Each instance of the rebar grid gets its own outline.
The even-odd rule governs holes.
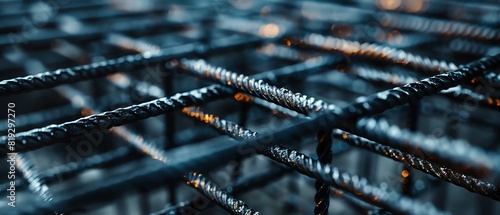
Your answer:
[[[328,110],[334,110],[334,112],[341,114],[351,114],[348,118],[354,116],[364,116],[381,112],[396,106],[417,101],[421,96],[434,94],[463,82],[462,78],[472,79],[475,72],[478,76],[482,70],[486,71],[488,66],[498,62],[500,55],[495,56],[497,57],[485,58],[471,64],[456,71],[436,75],[418,82],[409,84],[379,93],[367,98],[365,102],[359,103],[340,109],[323,101],[298,93],[294,93],[284,88],[279,88],[268,84],[261,80],[257,80],[224,69],[220,67],[212,66],[201,60],[196,61],[190,60],[181,60],[182,67],[186,67],[188,71],[209,79],[246,92],[277,104],[307,115]],[[463,144],[458,148],[447,142],[438,146],[430,140],[424,143],[411,141],[407,138],[405,142],[409,145],[413,144],[411,151],[419,147],[426,146],[421,149],[430,154],[435,154],[439,157],[450,162],[468,165],[481,172],[485,170],[493,170],[493,177],[500,172],[498,168],[492,165],[497,160],[499,156],[487,153],[480,149],[475,149]],[[390,130],[378,128],[382,130],[381,135],[387,135]],[[462,150],[462,148],[471,148],[474,154],[465,153],[471,150]],[[357,125],[366,126],[367,122],[361,121]],[[400,145],[401,141],[395,141],[394,145]],[[484,159],[476,159],[479,154]],[[357,130],[363,130],[358,126]],[[441,146],[445,144],[446,147]]]
[[[238,129],[234,128],[231,130],[224,130],[225,127],[226,129],[228,125],[224,124],[220,124],[219,121],[214,119],[210,117],[212,116],[201,115],[197,115],[200,113],[195,113],[191,112],[192,116],[197,116],[202,118],[200,119],[203,119],[208,122],[214,123],[215,122],[219,123],[216,125],[218,128],[223,130],[224,131],[229,131],[233,132],[233,136],[237,137],[241,137],[241,135],[242,129],[240,128]],[[183,112],[188,113],[185,108]],[[368,124],[366,123],[362,123],[363,121],[359,121],[362,122],[359,124]],[[414,142],[418,143],[418,141],[412,141],[410,142]],[[244,134],[243,136],[245,136]],[[462,149],[461,151],[463,151]],[[488,161],[487,163],[489,163]]]
[[[392,191],[369,185],[367,180],[341,171],[331,166],[332,130],[336,140],[374,152],[471,191],[499,201],[498,181],[500,170],[495,164],[500,162],[500,157],[491,143],[485,150],[462,141],[448,138],[435,138],[420,131],[406,130],[387,122],[393,112],[385,112],[397,106],[416,103],[425,96],[444,93],[458,102],[471,100],[496,111],[499,102],[496,94],[482,94],[469,88],[487,84],[488,90],[495,89],[500,75],[493,71],[500,63],[500,56],[496,48],[487,43],[498,40],[498,32],[493,28],[483,26],[485,18],[475,20],[464,17],[470,24],[439,19],[449,15],[435,15],[436,8],[428,14],[409,15],[381,12],[376,17],[385,30],[408,30],[403,32],[405,45],[391,43],[389,38],[359,38],[369,30],[359,30],[371,19],[367,9],[355,10],[356,18],[344,13],[342,19],[320,11],[313,16],[301,2],[287,3],[280,1],[238,8],[244,13],[222,14],[219,18],[205,17],[201,19],[195,11],[204,7],[183,8],[185,5],[170,5],[142,10],[92,15],[81,14],[50,21],[50,25],[68,34],[50,34],[42,27],[41,34],[26,40],[32,40],[33,48],[25,41],[16,41],[13,47],[20,45],[24,48],[21,58],[5,51],[5,57],[29,71],[35,63],[45,63],[37,57],[50,53],[43,50],[40,55],[29,56],[24,54],[39,51],[48,47],[40,42],[63,38],[80,50],[80,57],[94,57],[96,50],[81,47],[102,43],[120,48],[118,56],[123,56],[123,51],[139,53],[104,61],[109,53],[98,53],[90,64],[60,69],[35,75],[4,80],[0,82],[0,96],[11,99],[11,95],[52,88],[60,85],[107,76],[121,72],[129,73],[132,77],[120,74],[132,84],[125,86],[118,84],[120,98],[129,106],[128,92],[138,93],[145,98],[155,100],[125,107],[63,123],[17,133],[18,141],[16,152],[22,153],[61,142],[69,142],[96,131],[115,134],[163,163],[151,162],[129,147],[120,147],[105,153],[40,172],[21,154],[18,158],[18,169],[24,171],[25,178],[16,180],[16,186],[26,187],[44,199],[52,198],[46,186],[58,183],[70,176],[80,177],[84,171],[95,167],[113,170],[133,166],[137,162],[143,162],[145,169],[131,169],[130,174],[109,175],[94,187],[85,185],[81,188],[58,193],[53,200],[45,204],[38,202],[20,209],[24,213],[50,213],[54,210],[67,211],[100,201],[110,201],[113,193],[121,193],[124,187],[138,187],[142,195],[172,180],[179,180],[184,172],[199,171],[204,173],[222,165],[232,159],[239,161],[255,152],[261,153],[303,174],[316,179],[315,214],[328,214],[330,186],[335,186],[362,199],[370,205],[378,206],[395,213],[422,214],[441,214],[435,207]],[[381,81],[387,86],[404,85],[366,97],[360,97],[353,103],[340,108],[327,103],[322,95],[306,96],[313,88],[303,79],[334,68],[353,74],[369,83]],[[88,106],[99,109],[108,106],[105,96],[97,102],[91,100],[103,90],[115,89],[93,83],[94,90],[85,90],[83,102],[64,92],[67,87],[57,89],[72,105],[22,116],[21,129],[42,126],[48,121],[60,123],[64,118],[90,114]],[[169,127],[163,134],[170,143],[174,139],[184,139],[187,144],[204,139],[211,149],[204,151],[186,146],[195,153],[177,155],[179,143],[165,150],[156,148],[150,138],[120,126],[167,113],[169,118],[165,122],[155,119],[154,123]],[[170,70],[178,64],[181,71],[187,71],[196,78],[213,80],[221,84],[200,88],[202,82],[194,84],[198,89],[172,95],[177,85],[173,78],[159,87],[137,79],[145,68],[160,66],[162,70]],[[415,55],[393,47],[421,48],[406,44],[407,40],[418,40],[428,33],[444,35],[427,40],[423,44],[454,44],[458,47],[443,47],[472,59],[479,56],[497,54],[462,66],[422,55]],[[181,134],[170,128],[172,112],[182,110],[184,114],[210,125],[225,134],[238,140],[237,144],[215,144],[201,130],[189,128]],[[269,109],[276,115],[284,114],[293,124],[281,129],[272,128],[259,134],[244,128],[254,114],[249,104]],[[234,95],[235,100],[246,102],[238,112],[240,125],[191,108]],[[282,60],[303,62],[252,76],[244,76],[208,64],[201,60],[195,61],[176,58],[200,58],[218,62],[222,55],[224,64],[243,68],[260,67],[254,61],[278,65]],[[128,26],[110,25],[110,31],[96,29],[96,18],[106,19],[104,27],[125,15],[136,16],[142,20],[149,12],[161,14],[160,18],[146,24],[151,27],[173,28],[174,32],[165,33],[163,29],[133,31],[139,26],[136,22]],[[275,144],[301,141],[304,135],[316,133],[318,140],[316,150],[319,160],[308,157],[304,154]],[[169,48],[149,42],[150,38],[134,40],[136,36],[182,35],[196,41]],[[341,51],[348,59],[340,64],[339,56],[286,48],[271,42],[282,41],[288,46],[297,45],[302,49],[311,47]],[[384,71],[361,65],[349,65],[349,56],[361,56],[393,70]],[[207,190],[224,207],[244,204],[237,199],[228,204],[229,196],[221,188]],[[402,65],[419,72],[442,73],[417,82],[417,76],[395,71],[396,65]],[[192,201],[157,212],[161,214],[183,214],[193,212]],[[388,212],[374,207],[367,207],[348,199],[354,209],[371,214],[384,214]],[[230,190],[242,188],[252,190],[269,182],[260,177],[259,183],[248,185],[235,184]],[[176,13],[190,13],[195,18],[180,22],[174,18]],[[49,47],[55,52],[80,63],[72,53],[65,53],[57,47]],[[233,60],[226,50],[244,52],[244,59]],[[0,138],[1,157],[6,157],[6,135]],[[83,26],[75,31],[67,30],[68,20]],[[486,43],[478,43],[454,39],[462,37],[476,39]],[[209,182],[191,173],[192,182]],[[146,199],[139,204],[143,211],[149,211]],[[442,56],[450,53],[441,46],[437,52]],[[319,74],[328,82],[332,72]],[[389,118],[369,118],[378,112]],[[193,135],[201,131],[198,137],[182,138],[178,135]],[[291,83],[292,88],[279,88],[273,87]],[[331,32],[336,35],[345,38],[323,37]],[[408,12],[406,0],[399,10]],[[102,8],[107,4],[100,3],[89,7]],[[15,26],[0,26],[5,32]],[[493,117],[487,120],[488,125],[495,125]],[[402,189],[416,188],[411,182]],[[197,29],[197,33],[187,33],[185,29]],[[421,47],[430,53],[437,48]],[[480,203],[481,210],[488,211],[488,207]],[[340,80],[326,85],[336,87]],[[252,30],[237,27],[247,24]],[[351,7],[334,8],[340,12]],[[286,15],[281,7],[293,12]],[[488,83],[480,82],[475,78],[486,79]],[[147,128],[144,123],[133,127]],[[482,125],[480,117],[473,120]],[[241,175],[245,176],[247,171],[240,169]],[[254,48],[269,41],[267,46]],[[170,194],[176,195],[167,184]],[[71,9],[77,11],[88,6]],[[294,94],[290,89],[302,92]],[[330,91],[321,90],[324,95]],[[249,17],[261,17],[254,20]]]
[[[408,214],[441,214],[437,209],[433,208],[426,212],[427,208],[418,208],[423,204],[414,202],[410,199],[405,199],[399,193],[382,190],[378,190],[372,194],[372,189],[379,189],[371,185],[367,184],[366,179],[361,178],[362,184],[358,184],[357,180],[353,182],[353,185],[349,185],[350,183],[349,178],[353,177],[358,178],[356,175],[351,175],[346,172],[341,171],[329,164],[325,164],[317,160],[309,158],[311,162],[314,161],[317,168],[316,170],[311,170],[314,166],[313,165],[305,166],[291,166],[299,172],[318,180],[319,190],[316,195],[315,200],[321,204],[315,208],[315,213],[328,213],[328,204],[324,202],[329,200],[330,185],[346,191],[366,202],[371,203],[393,212]],[[209,125],[216,129],[222,133],[236,139],[253,139],[257,137],[257,133],[242,127],[232,122],[225,120],[213,115],[204,113],[198,109],[192,108],[185,108],[183,111],[185,114]],[[296,161],[290,161],[283,162],[284,157],[277,158],[275,154],[270,153],[276,146],[272,146],[265,149],[256,150],[260,153],[289,166]],[[334,180],[340,180],[342,182],[323,184],[329,182],[323,177],[318,175],[323,174],[330,175],[330,167],[338,172],[329,178],[334,176]],[[323,149],[321,153],[331,153],[331,144],[324,144],[330,146],[327,150],[324,145],[319,148]],[[302,171],[301,168],[305,168],[310,170],[315,172],[314,174]],[[337,179],[339,174],[346,175],[347,179],[343,178]],[[383,196],[388,198],[380,199],[377,195]],[[330,137],[325,137],[331,140],[331,132],[326,133],[330,133]],[[319,166],[327,166],[324,168]],[[401,205],[405,201],[405,205]],[[396,204],[401,206],[393,206]],[[348,186],[355,186],[353,188]],[[297,153],[295,150],[293,153]]]
[[[370,203],[381,207],[395,213],[406,214],[447,214],[440,211],[431,205],[413,201],[409,198],[401,195],[396,192],[382,189],[368,184],[366,179],[344,172],[330,165],[323,165],[318,161],[296,151],[280,146],[273,146],[266,148],[263,153],[273,159],[290,167],[303,174],[313,178],[320,179],[332,186],[339,186],[341,189],[351,193],[363,193],[363,200]]]
[[[330,134],[339,139],[343,140],[352,145],[374,152],[392,159],[406,164],[414,168],[422,171],[436,177],[465,188],[470,191],[486,196],[499,201],[499,188],[493,184],[473,177],[456,172],[446,167],[425,160],[408,153],[403,152],[395,148],[375,142],[353,134],[336,129],[334,129]],[[365,130],[371,134],[367,136],[374,137],[370,132],[375,132],[379,131],[378,134],[391,133],[389,129],[387,129],[387,122],[385,122],[384,126],[373,126],[373,122],[371,128]],[[274,104],[269,102],[263,101],[258,105],[268,109],[278,111],[278,110],[274,108]],[[298,113],[294,112],[290,114],[290,110],[284,108],[284,112],[279,111],[280,113],[294,117],[298,117]],[[254,98],[250,97],[245,100],[238,100],[241,101],[250,102],[254,100]],[[333,141],[323,134],[320,137],[326,138],[329,142]],[[446,142],[442,142],[439,146],[448,145]],[[375,119],[369,118],[363,120],[377,121]],[[434,139],[428,141],[435,142],[440,140]],[[328,150],[321,150],[318,152],[328,152]],[[400,129],[393,125],[393,127],[401,132]],[[463,146],[463,144],[458,144],[459,146]],[[367,123],[358,123],[361,124],[369,124]],[[399,142],[407,142],[405,141],[396,141]],[[199,119],[204,119],[203,117]]]
[[[478,72],[478,70],[475,71]],[[437,91],[437,90],[436,89],[436,91]]]

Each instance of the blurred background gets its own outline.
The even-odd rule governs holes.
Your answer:
[[[118,68],[104,77],[87,78],[51,88],[26,93],[6,95],[0,98],[0,107],[7,109],[7,103],[15,103],[17,133],[74,120],[82,117],[200,88],[214,83],[187,74],[178,66],[181,58],[203,59],[212,64],[241,74],[250,75],[264,72],[270,75],[284,67],[300,64],[312,59],[332,59],[334,63],[311,67],[310,72],[281,80],[277,85],[341,107],[380,91],[416,81],[440,72],[446,72],[486,55],[498,53],[500,46],[500,5],[498,1],[394,0],[288,1],[225,0],[189,1],[163,0],[90,0],[86,1],[68,0],[0,0],[0,79],[4,80],[84,65],[79,68],[98,68],[100,62],[125,56],[154,56],[180,52],[153,64],[139,63]],[[7,207],[7,197],[0,198],[0,214],[150,214],[195,198],[198,192],[187,186],[179,173],[186,170],[178,166],[202,154],[209,154],[224,144],[234,144],[234,140],[177,110],[169,113],[128,124],[108,132],[103,132],[23,153],[17,168],[16,208]],[[498,155],[500,126],[498,77],[491,76],[484,83],[477,80],[440,94],[424,98],[417,104],[401,106],[374,117],[382,123],[376,126],[384,132],[389,130],[388,125],[418,133],[433,140],[465,143]],[[381,155],[348,144],[334,137],[332,165],[361,177],[385,189],[392,189],[453,214],[500,214],[500,205],[497,200],[476,194]],[[263,214],[314,214],[314,180],[294,172],[289,172],[235,196]],[[200,106],[203,111],[237,123],[257,132],[273,131],[304,119],[292,111],[238,93]],[[260,154],[240,160],[221,160],[221,164],[210,165],[202,171],[221,187],[267,171],[275,171],[281,166]],[[358,200],[352,195],[332,190],[329,214],[391,214],[384,210]],[[317,134],[311,134],[299,143],[281,143],[316,158]],[[5,113],[0,115],[0,133],[7,136],[7,117]],[[217,206],[204,209],[200,214],[225,214],[224,210]],[[163,151],[168,161],[147,154],[152,147]],[[7,178],[1,175],[2,196],[6,195]],[[2,161],[0,169],[1,174],[8,173],[9,163]],[[492,181],[496,180],[480,174],[478,178]],[[372,137],[383,144],[384,138]]]

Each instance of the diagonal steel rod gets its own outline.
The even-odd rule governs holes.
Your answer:
[[[241,178],[235,182],[235,184],[225,188],[224,190],[233,194],[245,193],[253,189],[269,184],[285,175],[285,173],[290,172],[290,169],[281,168],[273,168],[262,173],[252,176]],[[151,215],[179,215],[191,213],[194,214],[205,209],[194,203],[195,200],[191,201],[187,201],[161,210],[150,214]]]
[[[303,38],[304,44],[326,50],[331,50],[340,52],[350,56],[358,56],[403,66],[422,71],[428,72],[431,74],[454,71],[463,66],[461,65],[456,65],[453,63],[422,56],[410,53],[403,50],[373,43],[361,43],[354,41],[313,33],[307,35]],[[485,71],[484,77],[490,82],[494,82],[500,75],[494,72],[489,71]]]
[[[260,213],[252,209],[244,202],[233,197],[229,194],[220,188],[213,182],[208,179],[200,173],[192,172],[184,175],[187,185],[192,187],[196,189],[202,193],[207,197],[211,199],[224,209],[230,213],[236,215],[259,215]]]
[[[404,163],[423,172],[451,183],[464,188],[468,190],[491,198],[500,201],[500,189],[496,186],[492,184],[473,177],[458,173],[448,168],[428,161],[396,149],[352,134],[338,129],[333,129],[333,136],[338,139],[343,140],[351,145],[373,152],[396,161]]]

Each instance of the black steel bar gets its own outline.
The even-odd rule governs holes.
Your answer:
[[[194,44],[188,44],[165,50],[159,54],[154,56],[146,56],[141,54],[125,56],[120,58],[103,61],[103,62],[63,69],[59,69],[55,71],[42,73],[28,76],[0,81],[0,96],[29,92],[35,90],[47,89],[58,85],[72,83],[88,79],[100,77],[121,71],[129,71],[140,68],[147,65],[151,65],[163,61],[186,54],[190,53],[196,48]]]
[[[453,164],[460,166],[471,166],[474,167],[465,172],[474,175],[483,176],[491,170],[498,171],[498,167],[494,164],[500,162],[500,155],[490,152],[478,147],[474,147],[462,140],[451,140],[447,138],[437,138],[417,132],[413,132],[409,130],[399,128],[398,126],[390,125],[385,119],[363,118],[357,122],[356,130],[358,134],[371,139],[413,154],[419,154],[432,161],[439,161],[449,165],[450,169],[455,166]],[[480,160],[476,159],[479,157],[483,158]],[[464,171],[462,168],[456,168]],[[431,158],[436,156],[436,159]]]
[[[230,94],[231,90],[225,87],[215,85],[183,93],[179,93],[169,98],[163,98],[139,104],[113,110],[57,125],[53,125],[42,128],[19,133],[17,135],[16,151],[20,152],[32,150],[52,144],[69,140],[73,137],[77,136],[81,136],[92,131],[103,131],[112,127],[117,126],[158,115],[184,107],[191,105],[200,104],[204,102],[221,98],[222,96]],[[5,157],[7,152],[7,147],[0,148],[1,157]],[[7,137],[3,135],[0,139],[5,146]]]
[[[402,85],[411,83],[417,81],[416,77],[413,77],[407,74],[385,71],[365,66],[352,66],[354,67],[349,69],[349,73],[369,81],[382,81],[389,84],[394,85]],[[490,94],[483,94],[461,86],[457,86],[444,91],[438,93],[460,101],[469,100],[476,102],[479,105],[497,110],[500,109],[500,98],[494,96]]]
[[[232,185],[223,189],[229,193],[235,194],[244,193],[249,191],[266,185],[272,182],[281,178],[288,172],[290,172],[290,169],[280,168],[275,168],[271,167],[271,170],[253,176],[241,178]],[[152,215],[181,215],[190,213],[195,214],[211,206],[210,204],[205,208],[193,202],[197,200],[182,202],[176,205],[168,207],[159,211],[149,214]]]
[[[345,54],[355,56],[360,56],[379,60],[398,65],[406,66],[410,68],[424,71],[432,73],[435,73],[451,71],[458,69],[458,66],[453,63],[438,60],[410,53],[403,50],[373,43],[360,43],[360,42],[343,39],[330,36],[324,36],[320,34],[313,33],[305,35],[304,42],[307,45],[327,50],[338,51]]]
[[[227,135],[232,138],[240,140],[245,139],[251,139],[256,137],[257,133],[244,128],[237,124],[221,119],[218,117],[210,114],[206,114],[198,108],[189,107],[183,109],[182,112],[186,115],[198,120],[206,123],[215,129],[222,133]]]
[[[331,164],[333,155],[332,154],[332,133],[330,129],[328,130],[320,130],[317,135],[318,143],[316,148],[316,152],[318,156],[318,160],[323,164]],[[330,199],[330,186],[322,181],[318,179],[315,183],[316,194],[314,198],[316,205],[315,204],[314,214],[319,215],[326,215],[328,214]]]
[[[401,188],[403,193],[409,196],[412,196],[413,191],[412,190],[414,177],[412,173],[412,169],[408,165],[404,165],[402,169],[401,176],[402,174],[401,183]],[[418,126],[419,110],[420,102],[416,102],[414,103],[410,103],[408,109],[408,119],[407,126],[410,131],[414,132],[416,131]]]
[[[209,198],[216,202],[217,204],[230,213],[236,215],[256,215],[260,214],[260,213],[252,209],[244,202],[233,197],[226,192],[221,190],[216,184],[209,180],[205,178],[202,174],[192,172],[185,174],[186,184],[194,188],[195,188]]]
[[[352,41],[339,38],[312,33],[313,34],[307,34],[304,38],[304,43],[308,45],[327,50],[331,50],[338,51],[347,55],[354,56],[359,56],[408,67],[414,69],[424,71],[433,74],[452,71],[456,70],[463,65],[458,66],[453,63],[421,56],[407,52],[403,50],[394,48],[387,46],[371,43],[360,43],[356,41]],[[493,82],[498,79],[499,74],[486,70],[484,76],[488,81]],[[295,43],[299,43],[296,40]]]
[[[297,93],[294,93],[287,89],[274,86],[264,82],[265,81],[252,78],[229,71],[225,69],[207,64],[204,60],[193,60],[181,59],[181,67],[183,67],[189,72],[193,73],[197,76],[205,78],[245,91],[245,92],[288,108],[307,115],[313,113],[329,109],[328,105],[323,101]],[[321,58],[314,58],[317,60],[321,60]]]
[[[495,28],[486,27],[468,23],[436,19],[419,16],[401,14],[391,13],[381,13],[377,15],[382,26],[387,27],[421,32],[455,36],[489,41],[493,42],[496,41],[500,41],[500,31]]]
[[[500,189],[496,186],[492,184],[470,176],[459,173],[441,165],[435,164],[424,159],[420,158],[408,153],[403,152],[397,149],[367,139],[338,129],[333,129],[333,137],[343,140],[351,145],[373,152],[396,161],[401,162],[416,169],[466,189],[472,192],[500,201]]]

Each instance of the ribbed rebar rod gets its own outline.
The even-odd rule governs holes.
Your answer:
[[[367,202],[385,209],[394,213],[403,214],[445,214],[437,209],[429,203],[423,203],[415,201],[407,197],[405,197],[394,191],[387,190],[374,186],[368,184],[366,179],[341,171],[337,168],[327,164],[323,164],[320,162],[294,150],[288,149],[284,147],[276,145],[263,150],[263,154],[283,164],[284,164],[309,177],[319,179],[330,185],[338,188],[347,192],[354,193],[360,198]]]
[[[442,61],[410,53],[403,50],[377,44],[369,43],[361,43],[354,41],[313,33],[305,36],[303,40],[305,44],[327,50],[331,50],[338,51],[347,55],[364,57],[409,67],[410,68],[429,72],[433,74],[457,70],[462,65],[455,65],[454,63],[441,60]],[[485,71],[484,77],[489,81],[494,83],[498,79],[500,75],[490,71]]]
[[[243,91],[250,94],[272,102],[307,115],[311,113],[318,112],[322,110],[326,110],[329,108],[327,104],[321,100],[306,96],[298,93],[294,93],[287,89],[274,86],[267,83],[262,80],[252,78],[229,71],[225,69],[207,64],[204,60],[192,60],[182,59],[181,62],[184,67],[190,72],[194,73],[195,75],[210,79]]]
[[[380,60],[391,63],[411,67],[409,68],[417,69],[433,73],[452,71],[458,69],[458,66],[452,63],[429,58],[407,52],[403,50],[394,48],[387,46],[371,43],[361,43],[354,41],[328,36],[324,36],[320,34],[313,33],[311,34],[307,34],[304,38],[304,44],[324,49],[338,51],[348,55],[365,57]]]
[[[500,189],[496,186],[492,184],[473,177],[456,172],[446,167],[432,163],[408,153],[403,152],[397,149],[361,137],[338,129],[333,129],[333,135],[335,138],[343,140],[351,145],[364,149],[403,163],[423,172],[431,175],[464,188],[472,192],[500,201]]]
[[[21,152],[33,150],[42,147],[60,142],[67,141],[76,136],[81,136],[92,131],[104,131],[112,127],[118,126],[155,116],[187,106],[200,104],[204,102],[221,98],[225,95],[230,95],[232,90],[218,85],[214,85],[183,93],[179,93],[169,98],[163,98],[139,104],[121,108],[82,118],[72,121],[57,125],[52,125],[45,127],[24,132],[17,133],[16,138],[17,142],[16,147],[16,152]],[[5,158],[7,151],[7,146],[0,147],[1,156]],[[7,136],[2,136],[0,139],[2,145],[6,144]]]
[[[68,68],[22,77],[0,81],[0,96],[29,92],[31,91],[45,89],[64,84],[72,83],[88,79],[100,77],[121,71],[129,71],[164,61],[175,57],[184,55],[193,51],[196,47],[193,43],[163,50],[156,55],[146,54],[140,54],[124,56],[116,59],[107,60],[102,62]]]
[[[473,78],[491,69],[498,67],[500,63],[500,55],[493,56],[485,57],[475,61],[474,61],[461,68],[451,72],[439,74],[420,80],[420,81],[380,92],[371,96],[367,97],[365,101],[359,102],[344,108],[338,113],[342,112],[355,118],[379,113],[397,106],[417,101],[423,97],[435,94],[441,91],[471,80]]]
[[[397,85],[402,85],[412,83],[417,81],[417,78],[409,75],[408,74],[386,71],[365,66],[358,66],[354,65],[348,70],[350,74],[356,75],[366,80],[377,81],[382,81],[390,84]],[[457,86],[440,92],[440,94],[445,95],[458,100],[462,101],[466,100],[470,100],[475,102],[479,105],[491,108],[496,109],[500,108],[500,98],[498,98],[489,94],[482,94],[459,85]]]
[[[449,42],[449,43],[447,47],[448,48],[454,52],[463,53],[469,55],[477,55],[482,56],[487,54],[490,52],[496,52],[500,51],[500,46],[492,46],[491,44],[487,44],[470,40],[464,39],[454,39]]]
[[[401,14],[391,13],[380,13],[378,15],[381,26],[416,31],[421,32],[455,36],[477,39],[492,41],[500,41],[500,32],[498,29],[476,25],[467,23],[429,18],[418,16]]]
[[[29,189],[44,201],[49,203],[53,199],[52,195],[44,179],[41,177],[39,172],[32,162],[26,158],[24,154],[18,154],[15,159],[16,160],[16,164],[18,171],[22,173],[28,184]]]
[[[433,160],[432,157],[436,157],[447,162],[460,164],[463,166],[469,166],[476,167],[471,170],[474,175],[483,175],[491,170],[499,170],[496,164],[500,163],[500,155],[486,151],[480,148],[469,145],[466,141],[460,140],[451,140],[447,138],[437,138],[425,135],[419,132],[414,132],[391,125],[385,119],[363,118],[358,121],[356,129],[358,133],[375,141],[379,141],[390,146],[402,149],[409,147],[414,154],[421,154],[421,149],[424,153],[423,156],[427,159]]]
[[[302,118],[306,117],[306,116],[297,112],[284,107],[267,101],[256,97],[255,98],[249,95],[242,93],[240,94],[244,95],[245,99],[237,99],[238,101],[242,101],[250,103],[255,104],[259,107],[262,107],[266,109],[271,110],[273,114],[282,114],[293,118],[298,117]]]
[[[376,188],[369,185],[357,187],[357,181],[352,185],[343,182],[350,182],[348,181],[342,181],[342,183],[338,183],[334,184],[330,183],[327,184],[338,188],[350,193],[354,194],[359,198],[369,203],[378,202],[382,202],[376,206],[378,206],[386,208],[391,211],[395,212],[399,212],[407,214],[420,214],[415,211],[421,211],[420,215],[427,209],[423,208],[418,208],[417,205],[421,206],[420,203],[416,204],[410,203],[410,208],[408,205],[400,206],[394,206],[391,204],[402,204],[403,201],[413,201],[394,192],[385,193],[388,191],[383,190],[377,191],[375,197],[371,190]],[[232,122],[225,120],[213,115],[204,113],[198,109],[192,108],[184,108],[183,113],[207,124],[232,138],[239,139],[255,139],[258,135],[257,133],[242,127]],[[328,170],[330,170],[330,164],[323,164],[318,161],[308,158],[312,161],[316,161],[314,165],[318,167],[317,171],[313,177],[308,173],[294,167],[298,171],[325,183],[329,182],[324,179],[328,177],[315,177],[319,174],[329,174]],[[256,152],[261,153],[277,161],[282,162],[276,157],[268,152],[279,146],[274,146],[267,149],[261,149]],[[391,195],[391,198],[377,200],[378,196],[376,195],[387,196]],[[441,214],[436,211],[432,211],[428,214]],[[322,168],[318,165],[328,166],[328,169]],[[339,172],[342,174],[346,174],[351,177],[348,173]],[[336,180],[343,180],[343,178],[339,179],[333,179]],[[333,169],[338,170],[337,168],[331,167]],[[328,173],[322,173],[323,170]],[[353,188],[348,186],[355,186]],[[364,183],[367,184],[365,179]],[[289,161],[293,163],[295,161]],[[307,168],[312,168],[308,166]]]
[[[358,76],[366,80],[373,81],[381,81],[392,84],[397,85],[402,85],[418,81],[417,76],[408,73],[402,72],[394,72],[388,71],[365,65],[352,65],[347,69],[348,73]]]
[[[202,111],[198,108],[192,107],[186,107],[188,108],[183,108],[182,112],[186,115],[198,120],[204,122],[220,132],[227,135],[232,138],[240,140],[242,139],[255,138],[257,133],[244,128],[232,122],[221,119],[218,117],[211,114],[207,114]]]
[[[73,107],[73,105],[64,105],[53,108],[49,108],[41,111],[27,113],[20,115],[16,117],[17,121],[16,122],[16,129],[22,130],[24,128],[52,120],[64,118],[72,116],[75,116],[79,114],[81,110],[80,108]],[[0,131],[7,131],[7,124],[8,126],[7,120],[0,120]]]
[[[82,112],[87,111],[80,106],[72,104],[68,104],[55,107],[44,110],[22,114],[16,117],[16,128],[20,131],[26,130],[35,126],[47,125],[47,122],[55,121],[59,121],[67,118],[81,116]],[[106,109],[110,104],[106,104],[110,101],[108,100],[115,99],[120,101],[112,105],[117,105],[130,104],[130,97],[128,93],[113,93],[111,94],[107,94],[103,96],[96,99],[95,103],[100,105],[98,106]],[[7,130],[7,120],[0,120],[0,130]]]
[[[111,132],[116,135],[120,137],[135,147],[143,153],[148,155],[155,159],[165,163],[169,160],[167,156],[165,154],[165,150],[164,150],[158,146],[153,142],[146,140],[142,136],[137,134],[131,130],[123,126],[119,126],[121,127],[115,127],[111,129]]]
[[[141,136],[135,133],[129,129],[124,126],[117,127],[110,128],[110,132],[126,141],[128,143],[132,145],[142,152],[152,157],[153,158],[165,163],[168,162],[168,158],[165,155],[165,151],[157,146],[155,143],[146,140]],[[88,115],[94,114],[94,112],[100,113],[102,111],[93,109],[94,107],[93,101],[80,91],[77,89],[70,86],[60,86],[55,89],[62,95],[62,96],[71,101],[75,99],[82,102],[76,105],[82,108],[88,105],[87,109]],[[129,87],[131,87],[129,83]]]
[[[287,168],[283,168],[272,168],[266,172],[243,178],[241,178],[235,182],[235,184],[228,187],[221,189],[226,192],[233,194],[245,193],[249,191],[269,184],[285,175],[285,173],[292,171]],[[196,199],[192,201],[186,201],[176,205],[168,207],[159,211],[149,214],[152,215],[175,215],[196,214],[207,208],[201,208],[195,203]],[[211,205],[206,206],[210,207]]]
[[[236,215],[256,215],[260,214],[260,213],[252,209],[244,202],[233,197],[226,192],[221,190],[216,184],[211,181],[207,179],[200,173],[191,172],[186,174],[185,177],[187,185],[195,188],[209,198],[216,202],[217,204],[230,213]]]

